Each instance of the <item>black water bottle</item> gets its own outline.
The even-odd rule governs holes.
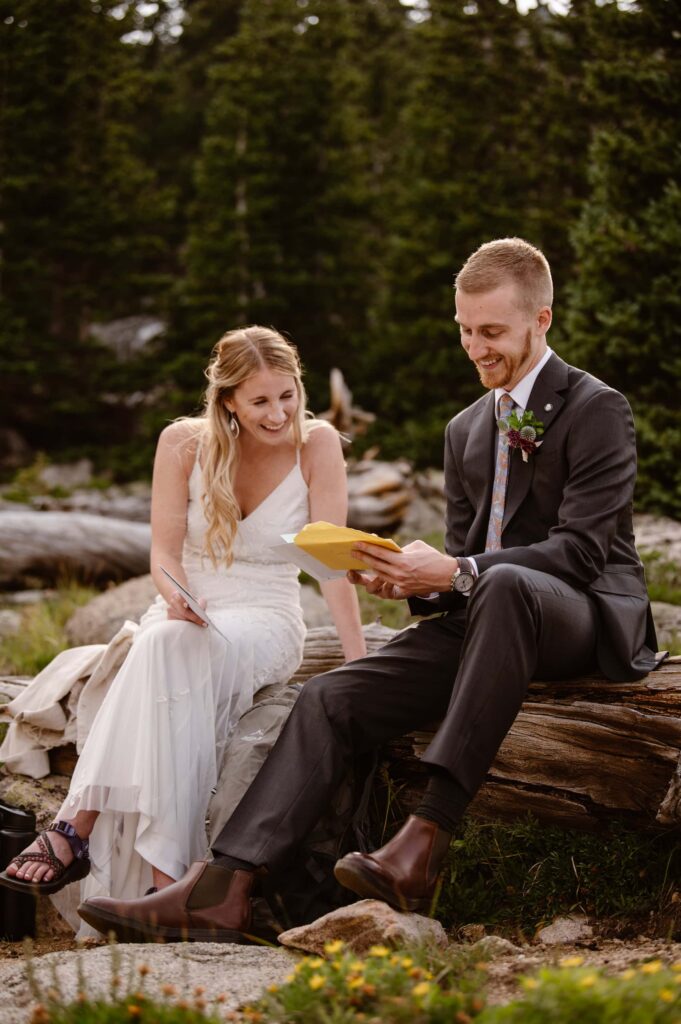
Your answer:
[[[33,813],[0,802],[0,870],[4,870],[11,860],[36,839],[35,826],[37,822]],[[18,941],[26,937],[33,937],[35,933],[35,898],[30,894],[21,894],[1,885],[0,890],[0,939],[8,941]]]

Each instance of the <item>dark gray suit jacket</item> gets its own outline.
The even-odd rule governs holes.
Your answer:
[[[496,428],[493,391],[457,415],[445,429],[446,552],[453,556],[474,556],[480,573],[499,563],[512,563],[549,573],[588,593],[598,609],[599,627],[597,654],[600,669],[612,680],[637,680],[655,667],[656,640],[641,561],[635,549],[632,521],[632,502],[636,471],[635,433],[631,410],[624,396],[590,375],[569,365],[553,354],[537,377],[527,406],[544,425],[541,445],[524,463],[520,451],[512,449],[500,552],[484,552],[496,456]],[[446,593],[436,603],[414,599],[409,603],[415,615],[464,607],[460,595]]]

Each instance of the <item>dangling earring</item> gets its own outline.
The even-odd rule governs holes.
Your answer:
[[[233,412],[229,411],[229,422],[228,426],[234,440],[238,439],[240,432],[240,426],[238,420]]]

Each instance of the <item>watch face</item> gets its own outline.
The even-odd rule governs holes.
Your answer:
[[[469,593],[472,589],[475,581],[475,577],[472,573],[465,571],[461,571],[454,581],[454,589],[460,593]]]

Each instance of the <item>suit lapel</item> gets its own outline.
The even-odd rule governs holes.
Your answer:
[[[479,402],[476,418],[469,431],[464,458],[464,472],[466,484],[470,491],[470,496],[473,506],[476,510],[474,519],[468,532],[466,546],[467,551],[479,550],[480,536],[484,544],[492,492],[496,454],[496,442],[497,430],[494,406],[494,393],[492,392]]]
[[[554,353],[539,374],[531,392],[527,407],[544,425],[544,432],[541,437],[542,442],[546,437],[551,425],[562,408],[565,400],[562,394],[568,388],[568,366]],[[523,461],[521,451],[516,449],[511,452],[508,486],[504,511],[502,533],[517,511],[528,493],[534,472],[534,462],[535,454],[530,454],[527,463]]]

